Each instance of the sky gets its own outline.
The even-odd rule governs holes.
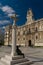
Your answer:
[[[18,16],[19,19],[16,24],[19,26],[25,24],[26,20],[27,10],[28,12],[29,8],[31,8],[34,16],[35,21],[36,20],[42,18],[43,18],[43,0],[0,0],[0,27],[6,26],[6,25],[14,23],[13,22],[13,20],[9,17],[15,13],[20,16]]]

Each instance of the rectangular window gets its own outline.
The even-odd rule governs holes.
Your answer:
[[[20,35],[20,32],[18,32],[18,35]]]
[[[23,31],[23,35],[25,35],[25,31]]]

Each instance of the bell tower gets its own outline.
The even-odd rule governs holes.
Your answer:
[[[33,14],[31,9],[29,7],[29,11],[27,11],[27,18],[26,16],[27,20],[26,24],[31,24],[33,21]]]

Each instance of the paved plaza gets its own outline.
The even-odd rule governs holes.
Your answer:
[[[20,47],[20,50],[24,53],[26,58],[27,58],[31,61],[33,61],[33,64],[31,65],[43,65],[43,48],[38,48],[26,47]],[[6,46],[2,46],[1,48],[0,46],[0,58],[3,56],[7,55],[5,54],[10,54],[11,52],[11,47]]]
[[[25,47],[20,49],[22,49],[22,52],[24,52],[25,56],[26,57],[31,61],[33,61],[33,64],[31,65],[43,65],[43,48],[35,48],[29,47],[25,48]]]

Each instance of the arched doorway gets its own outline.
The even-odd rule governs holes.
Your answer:
[[[28,41],[28,46],[31,46],[31,40]]]

